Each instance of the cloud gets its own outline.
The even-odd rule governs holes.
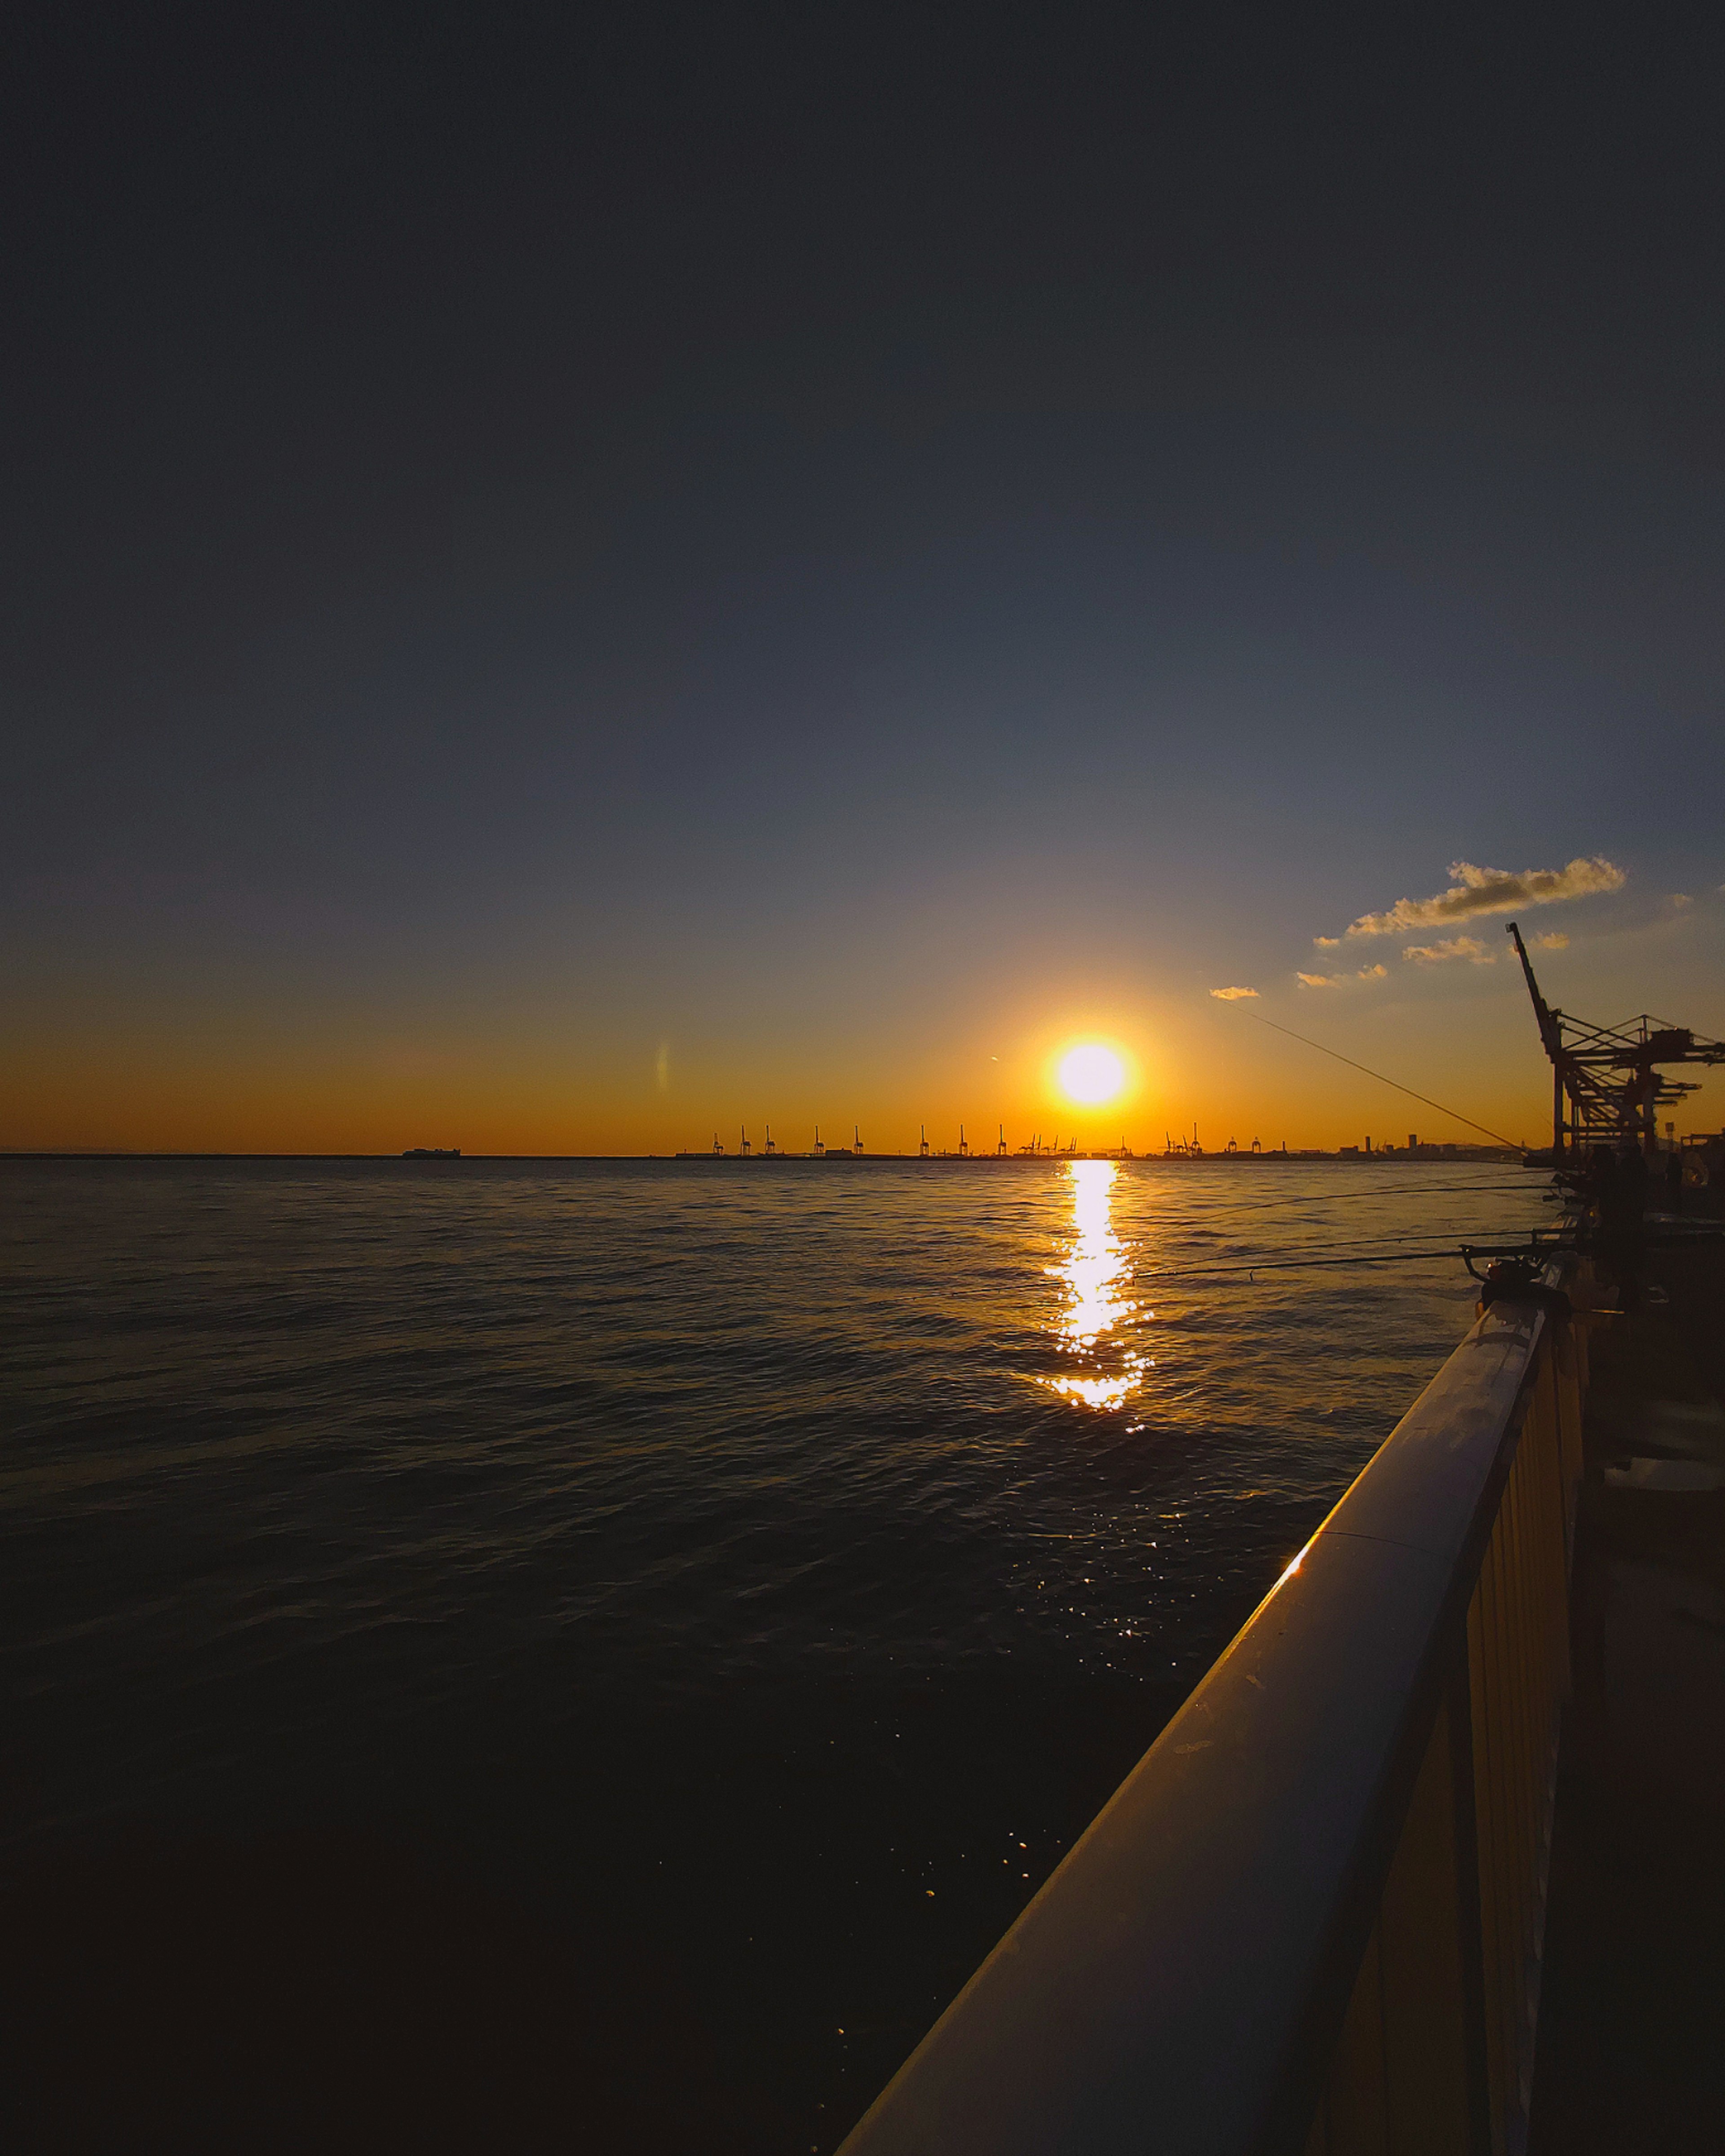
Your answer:
[[[1534,947],[1543,950],[1556,951],[1568,947],[1570,937],[1561,931],[1536,935],[1532,939]]]
[[[1388,968],[1380,963],[1361,968],[1353,978],[1343,974],[1329,975],[1300,972],[1296,977],[1303,985],[1312,988],[1325,988],[1344,985],[1350,978],[1368,982],[1388,978]]]
[[[1688,907],[1693,904],[1693,897],[1686,894],[1671,894],[1669,902],[1674,909],[1681,910]]]
[[[1231,986],[1211,990],[1209,993],[1217,999],[1230,1001],[1245,998],[1257,998],[1259,992],[1254,988],[1242,986]]]
[[[1317,936],[1312,940],[1317,947],[1328,949],[1339,947],[1342,938],[1323,936]]]
[[[1403,958],[1425,965],[1463,961],[1476,965],[1495,964],[1497,956],[1476,937],[1464,935],[1429,944],[1405,947]]]
[[[1363,916],[1348,927],[1349,937],[1394,934],[1422,927],[1441,927],[1481,914],[1507,913],[1522,906],[1554,903],[1620,890],[1627,880],[1624,872],[1604,857],[1577,857],[1562,869],[1507,872],[1458,860],[1450,866],[1451,889],[1425,900],[1402,899],[1385,912]]]

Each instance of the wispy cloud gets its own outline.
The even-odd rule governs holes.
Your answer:
[[[1253,988],[1242,986],[1230,986],[1224,988],[1212,989],[1209,993],[1212,997],[1221,1000],[1230,1001],[1245,998],[1256,998],[1260,993]]]
[[[1669,902],[1675,910],[1683,910],[1693,905],[1693,899],[1690,895],[1678,893],[1671,895]]]
[[[1340,947],[1341,938],[1319,935],[1312,939],[1316,947],[1328,949]]]
[[[1536,935],[1532,939],[1534,947],[1543,950],[1556,951],[1568,947],[1570,937],[1561,931]]]
[[[1338,977],[1300,972],[1297,976],[1300,982],[1307,987],[1318,988],[1335,986]]]
[[[1364,915],[1349,926],[1349,937],[1396,934],[1419,928],[1441,927],[1481,914],[1506,913],[1522,906],[1550,904],[1620,890],[1626,881],[1625,873],[1604,857],[1577,857],[1562,869],[1510,872],[1458,860],[1450,865],[1451,888],[1425,900],[1401,899],[1384,912]]]
[[[1476,937],[1463,935],[1426,945],[1409,946],[1403,950],[1403,959],[1427,965],[1463,961],[1478,966],[1497,963],[1497,955]]]

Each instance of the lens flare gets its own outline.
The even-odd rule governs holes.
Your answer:
[[[1082,1106],[1100,1106],[1113,1099],[1121,1091],[1126,1081],[1126,1068],[1119,1055],[1099,1043],[1083,1043],[1071,1048],[1061,1060],[1057,1072],[1060,1086],[1071,1101]]]

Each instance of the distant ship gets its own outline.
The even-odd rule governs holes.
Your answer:
[[[460,1147],[419,1147],[404,1149],[402,1158],[405,1159],[460,1158]]]

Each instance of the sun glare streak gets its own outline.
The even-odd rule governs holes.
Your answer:
[[[1136,1312],[1137,1306],[1119,1291],[1129,1275],[1128,1254],[1112,1229],[1111,1195],[1119,1168],[1112,1161],[1074,1161],[1067,1170],[1072,1183],[1074,1243],[1064,1261],[1050,1270],[1066,1286],[1070,1302],[1058,1322],[1057,1341],[1064,1353],[1095,1360],[1098,1348],[1119,1345],[1110,1338]],[[1137,1383],[1146,1359],[1127,1348],[1115,1370],[1091,1375],[1054,1377],[1042,1380],[1049,1390],[1099,1411],[1120,1408]]]
[[[1084,1348],[1092,1346],[1100,1333],[1111,1330],[1131,1306],[1116,1291],[1126,1268],[1124,1252],[1111,1228],[1111,1186],[1117,1171],[1114,1162],[1074,1162],[1069,1171],[1074,1181],[1074,1224],[1077,1240],[1062,1271],[1074,1301],[1062,1323],[1062,1335],[1068,1342]]]

